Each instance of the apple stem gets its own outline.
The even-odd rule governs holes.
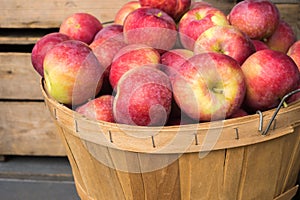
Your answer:
[[[288,107],[288,105],[286,101],[283,101],[283,106],[284,108]]]
[[[222,94],[223,94],[223,89],[218,88],[214,87],[212,89],[215,93]]]

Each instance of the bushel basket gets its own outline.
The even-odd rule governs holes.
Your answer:
[[[198,200],[251,200],[290,200],[296,194],[298,187],[296,183],[300,165],[300,101],[280,109],[267,134],[263,134],[274,113],[275,109],[261,113],[233,119],[204,123],[176,126],[154,127],[143,127],[124,125],[93,120],[88,119],[54,100],[45,91],[42,79],[41,88],[47,106],[52,116],[65,147],[72,169],[78,194],[82,200],[155,200],[187,200],[191,199]]]

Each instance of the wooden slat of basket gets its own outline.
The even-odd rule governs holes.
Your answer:
[[[296,186],[295,186],[279,196],[274,199],[275,200],[291,200],[296,194],[299,187],[297,184]]]

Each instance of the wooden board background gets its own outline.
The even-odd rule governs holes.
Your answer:
[[[115,15],[118,10],[124,3],[129,2],[129,0],[98,1],[64,0],[46,0],[42,1],[30,0],[0,0],[1,9],[0,10],[1,13],[0,18],[0,28],[52,28],[59,27],[63,19],[75,12],[87,12],[94,15],[102,22],[110,21],[113,20]],[[295,0],[272,0],[279,8],[282,13],[282,18],[293,25],[294,29],[297,30],[297,34],[299,35],[300,26],[299,19],[299,1]],[[236,1],[234,0],[205,0],[228,14],[230,10]]]
[[[31,62],[31,53],[21,53],[9,52],[7,53],[0,53],[0,99],[12,99],[17,100],[15,99],[26,100],[38,100],[36,99],[43,100],[39,86],[40,77],[33,69]]]
[[[65,155],[65,151],[60,140],[59,136],[57,135],[55,127],[51,119],[49,112],[45,106],[44,102],[34,102],[0,101],[0,113],[1,111],[0,120],[0,154],[5,155],[43,155],[60,156]]]

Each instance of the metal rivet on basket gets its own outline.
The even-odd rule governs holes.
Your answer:
[[[238,128],[233,128],[235,129],[236,137],[235,139],[237,140],[241,139],[239,137],[239,132]]]
[[[274,119],[273,124],[273,125],[272,129],[275,130],[276,128],[277,123],[276,125],[277,119]]]
[[[78,124],[76,119],[74,120],[75,124],[75,130],[77,134],[79,132],[78,128]]]
[[[275,111],[270,120],[268,124],[267,125],[266,129],[263,131],[262,135],[267,135],[270,128],[273,122],[274,122],[277,115],[279,111],[283,105],[286,99],[295,94],[296,93],[300,92],[300,88],[297,89],[285,95],[281,100],[279,104],[275,110]],[[277,126],[273,125],[273,129],[277,128],[275,127]]]
[[[155,136],[151,136],[152,142],[153,149],[154,148],[156,148],[154,137]]]
[[[199,145],[198,139],[198,135],[196,134],[194,134],[195,140],[195,145]]]
[[[55,120],[59,119],[57,117],[57,112],[55,107],[54,110],[53,109]]]
[[[113,143],[112,134],[110,130],[108,132],[109,134],[110,142]]]
[[[263,128],[263,115],[261,111],[259,110],[255,113],[259,114],[259,126],[258,131],[261,132],[262,132]]]

